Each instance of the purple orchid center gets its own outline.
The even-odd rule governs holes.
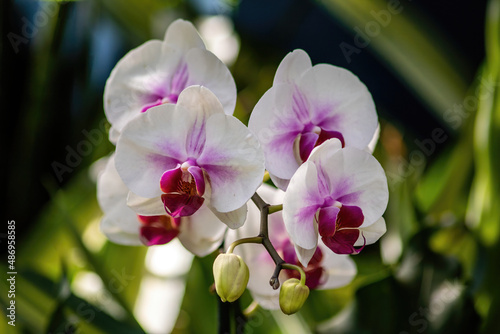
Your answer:
[[[138,215],[138,219],[141,224],[140,233],[140,239],[143,244],[147,246],[158,245],[165,244],[169,242],[179,234],[179,230],[180,218],[173,218],[166,215],[154,216],[144,216]]]
[[[150,102],[144,105],[141,112],[145,112],[149,109],[156,106],[163,104],[169,103],[176,104],[180,93],[188,86],[189,71],[186,63],[181,62],[176,69],[168,79],[166,83],[157,89],[157,93],[149,97]]]
[[[169,103],[173,103],[173,104],[177,103],[178,98],[178,94],[170,94],[169,96],[161,98],[159,98],[155,101],[147,104],[142,108],[141,113],[143,113],[150,109],[151,108],[160,105]]]
[[[318,224],[318,230],[324,244],[334,252],[338,254],[357,254],[365,247],[363,246],[357,249],[354,246],[361,233],[359,229],[364,220],[364,216],[361,209],[356,206],[348,206],[336,201],[333,205],[321,208],[318,212],[316,217]]]
[[[343,148],[345,146],[345,142],[343,137],[341,133],[337,131],[333,131],[325,130],[318,126],[313,124],[309,124],[304,127],[303,132],[298,134],[294,141],[294,154],[296,159],[299,164],[301,164],[306,161],[314,148],[320,145],[327,140],[332,138],[336,138],[340,140]]]
[[[160,187],[163,193],[161,199],[167,214],[174,218],[193,215],[199,209],[204,202],[205,183],[204,176],[202,169],[197,166],[194,159],[189,159],[182,164],[178,164],[177,168],[165,171],[160,180]]]
[[[321,250],[318,246],[307,267],[303,266],[298,259],[293,245],[289,240],[285,240],[281,246],[283,254],[283,259],[288,263],[296,265],[302,268],[306,275],[306,285],[311,289],[317,288],[320,284],[324,283],[325,279],[324,275],[325,271],[322,265],[323,255]],[[300,279],[300,273],[296,270],[284,269],[288,277]]]

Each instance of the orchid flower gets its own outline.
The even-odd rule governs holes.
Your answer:
[[[303,266],[295,254],[294,246],[286,231],[281,212],[277,212],[269,215],[269,236],[272,243],[279,254],[286,262],[302,267],[306,274],[306,285],[311,289],[330,289],[342,287],[350,283],[357,273],[356,265],[348,255],[336,255],[322,245],[316,249],[315,255],[308,266]],[[262,307],[269,309],[279,309],[279,290],[273,290],[269,283],[269,279],[274,271],[275,265],[270,255],[261,245],[248,243],[238,245],[233,253],[240,254],[250,270],[250,278],[247,286],[253,297]],[[259,234],[260,212],[256,207],[252,206],[249,210],[246,223],[239,230],[229,230],[224,243],[228,246],[234,241],[246,237],[252,237]],[[264,184],[256,191],[267,203],[276,204],[282,203],[284,193],[280,190],[276,189]],[[283,269],[280,275],[280,281],[283,282],[289,278],[298,278],[300,274],[296,271]]]
[[[111,73],[106,83],[104,95],[104,107],[107,119],[112,125],[110,132],[110,141],[115,143],[124,127],[132,118],[154,106],[166,103],[176,103],[181,92],[187,87],[193,85],[202,85],[208,88],[215,94],[222,104],[226,114],[232,115],[236,100],[236,89],[233,77],[227,67],[213,54],[205,49],[205,45],[193,25],[189,22],[180,19],[173,22],[167,30],[163,41],[157,40],[151,40],[132,50],[119,61]]]
[[[307,53],[302,50],[295,50],[287,55],[282,61],[277,70],[272,87],[263,95],[254,108],[249,121],[249,127],[261,143],[266,158],[266,167],[274,183],[285,191],[291,177],[302,163],[307,160],[313,148],[332,138],[336,138],[346,147],[365,149],[374,136],[378,123],[375,106],[370,93],[365,86],[357,77],[347,70],[327,64],[312,65]]]
[[[283,216],[286,228],[295,246],[300,262],[306,265],[314,260],[318,243],[318,233],[321,238],[321,243],[337,254],[348,254],[357,253],[367,244],[375,243],[386,231],[385,222],[382,217],[388,202],[388,192],[387,181],[384,171],[376,159],[366,151],[350,147],[342,148],[341,140],[331,139],[314,149],[306,162],[301,165],[290,181],[283,203]]]
[[[233,229],[243,225],[246,214],[246,204],[261,183],[264,173],[264,158],[258,142],[246,127],[235,118],[224,113],[222,105],[211,91],[201,86],[192,86],[185,89],[179,96],[177,104],[164,104],[153,108],[131,120],[123,130],[117,144],[115,163],[118,172],[124,183],[131,192],[128,199],[128,205],[141,215],[161,215],[165,213],[174,218],[189,216],[195,213],[205,204],[225,223]]]
[[[126,205],[129,190],[122,181],[115,167],[114,155],[109,158],[104,171],[100,174],[97,185],[97,197],[104,214],[101,223],[101,231],[113,242],[126,245],[144,245],[148,246],[164,244],[177,237],[187,250],[198,256],[205,256],[214,251],[221,243],[227,228],[208,208],[204,207],[190,217],[174,218],[167,215],[145,216],[138,215]]]

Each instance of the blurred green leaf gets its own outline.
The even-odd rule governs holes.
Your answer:
[[[454,216],[463,217],[464,215],[473,167],[472,132],[472,126],[468,125],[463,130],[458,140],[457,144],[441,153],[438,157],[428,169],[420,181],[416,189],[415,195],[420,210],[430,215],[435,215],[434,219],[440,219],[443,214],[453,212]]]
[[[490,84],[482,86],[482,97],[479,102],[478,111],[475,123],[474,136],[475,163],[476,171],[468,209],[468,220],[473,227],[478,226],[481,237],[487,245],[491,245],[497,241],[500,233],[500,226],[497,221],[500,216],[500,165],[500,157],[498,153],[500,148],[500,91],[499,87],[500,55],[500,2],[495,0],[489,3],[486,28],[487,56],[486,62],[482,76],[482,80]]]
[[[98,329],[104,333],[112,333],[117,332],[121,333],[134,334],[145,333],[139,328],[130,326],[127,322],[121,322],[116,320],[101,309],[82,299],[69,292],[66,298],[63,298],[56,304],[55,313],[61,313],[66,308],[72,311],[73,314],[79,317],[82,325],[87,324]],[[52,281],[44,276],[32,271],[23,272],[23,278],[27,279],[27,283],[49,296],[51,291],[57,292],[58,284]],[[55,314],[53,320],[49,327],[55,326],[57,329],[69,323],[59,314]],[[56,299],[58,297],[53,295],[51,297]]]
[[[192,266],[188,274],[186,281],[185,295],[181,306],[181,310],[175,327],[172,333],[178,334],[183,333],[217,333],[217,312],[218,308],[217,301],[218,296],[214,292],[210,292],[210,285],[213,281],[212,267],[215,256],[208,256],[204,258],[195,257],[193,261]]]
[[[375,281],[358,289],[356,293],[354,302],[332,319],[320,325],[317,330],[321,333],[351,334],[370,333],[476,333],[480,320],[475,311],[468,291],[458,278],[461,271],[460,265],[454,258],[442,256],[431,251],[426,246],[433,230],[423,230],[413,238],[400,267],[396,273],[380,280]]]

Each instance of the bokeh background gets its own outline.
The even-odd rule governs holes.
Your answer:
[[[167,26],[177,18],[189,19],[196,25],[209,48],[230,66],[239,91],[235,115],[245,123],[258,99],[270,86],[279,61],[289,52],[297,48],[307,50],[314,64],[326,62],[352,70],[367,86],[375,100],[381,123],[380,139],[374,154],[387,171],[390,193],[389,206],[385,215],[388,231],[378,244],[367,247],[355,260],[359,269],[356,279],[348,287],[324,292],[313,291],[303,309],[293,317],[257,308],[249,315],[244,333],[500,333],[500,284],[500,87],[500,1],[362,0],[171,0],[93,0],[60,2],[5,0],[1,4],[1,31],[2,173],[3,226],[0,232],[2,249],[0,306],[4,313],[10,300],[7,296],[7,221],[16,221],[16,327],[9,326],[5,314],[0,322],[0,333],[216,333],[218,326],[218,297],[209,289],[213,281],[211,267],[216,253],[201,259],[192,257],[175,242],[165,247],[126,247],[111,243],[98,231],[101,212],[96,201],[95,180],[105,158],[114,148],[108,141],[102,99],[105,82],[116,62],[129,50],[152,38],[161,39]],[[229,306],[234,314],[240,314],[252,301],[247,291],[238,305]],[[232,329],[243,331],[242,322]]]

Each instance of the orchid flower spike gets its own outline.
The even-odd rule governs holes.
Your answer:
[[[321,290],[338,288],[349,284],[357,273],[355,262],[347,255],[339,255],[332,252],[324,245],[320,245],[316,250],[313,258],[308,264],[304,265],[300,262],[295,252],[294,245],[285,228],[281,212],[275,212],[269,216],[269,234],[270,240],[279,254],[287,263],[299,266],[303,269],[306,275],[306,284],[308,288]],[[280,309],[279,297],[282,286],[275,291],[269,284],[269,280],[274,271],[275,265],[272,258],[262,245],[246,243],[241,244],[234,248],[234,253],[240,255],[248,266],[251,274],[247,286],[253,298],[263,307],[269,309]],[[224,244],[229,245],[236,240],[248,237],[253,237],[259,234],[260,218],[260,211],[254,206],[250,206],[246,223],[238,230],[228,230]],[[264,184],[256,191],[268,204],[279,204],[283,202],[284,192]],[[293,278],[301,278],[297,270],[283,269],[280,274],[279,279],[282,284],[287,280]]]

